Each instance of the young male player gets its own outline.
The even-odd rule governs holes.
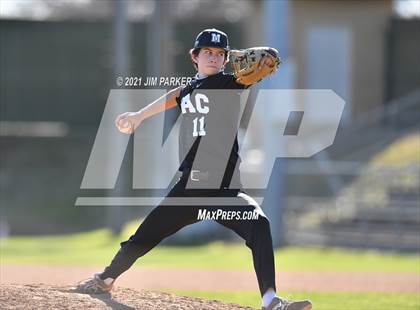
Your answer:
[[[165,200],[174,197],[196,197],[200,198],[231,197],[240,202],[238,206],[217,206],[218,209],[243,212],[250,211],[257,213],[258,217],[251,220],[244,220],[239,217],[232,219],[215,219],[218,223],[234,231],[245,240],[252,253],[254,266],[262,299],[263,310],[311,310],[312,306],[309,300],[291,302],[276,296],[275,268],[271,234],[269,221],[257,202],[245,193],[241,188],[239,173],[237,168],[240,161],[236,134],[231,131],[236,130],[239,119],[239,109],[234,90],[244,89],[264,78],[264,74],[246,74],[239,78],[232,74],[224,74],[224,67],[228,61],[229,48],[227,34],[214,28],[200,32],[190,53],[191,58],[197,70],[197,74],[190,84],[170,91],[138,112],[129,112],[119,115],[115,122],[118,129],[123,133],[132,134],[144,120],[165,110],[178,107],[182,113],[182,120],[180,130],[180,154],[181,164],[179,169],[183,174],[166,197],[145,219],[134,234],[126,241],[121,243],[121,248],[104,271],[79,284],[77,289],[86,293],[101,293],[110,291],[116,278],[132,266],[137,259],[147,253],[164,239],[187,225],[198,222],[198,207],[193,205],[165,205]],[[258,68],[269,69],[262,72],[273,72],[277,67],[279,60],[275,50],[270,48],[258,62]],[[225,143],[228,136],[234,137],[227,153]],[[246,57],[252,58],[261,51],[255,48]]]

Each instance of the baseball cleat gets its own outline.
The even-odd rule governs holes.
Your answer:
[[[312,308],[312,304],[309,300],[299,301],[290,301],[276,297],[275,297],[269,305],[268,307],[262,307],[262,310],[311,310]]]
[[[101,294],[108,293],[112,290],[114,281],[110,284],[109,285],[105,283],[105,281],[100,278],[98,274],[94,274],[94,276],[86,280],[79,282],[76,286],[76,291],[86,294]]]

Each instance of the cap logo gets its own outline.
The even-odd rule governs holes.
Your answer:
[[[220,34],[215,33],[211,33],[212,38],[211,39],[212,42],[216,43],[220,43]]]

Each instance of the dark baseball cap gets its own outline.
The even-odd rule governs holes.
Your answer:
[[[227,51],[229,50],[229,46],[227,34],[223,32],[214,28],[210,29],[206,29],[199,33],[196,39],[194,46],[194,48],[213,47],[217,48],[221,48]]]

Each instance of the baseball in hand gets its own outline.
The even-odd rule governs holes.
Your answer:
[[[118,128],[122,133],[131,134],[133,131],[133,125],[131,121],[127,119],[120,119],[118,122]]]

